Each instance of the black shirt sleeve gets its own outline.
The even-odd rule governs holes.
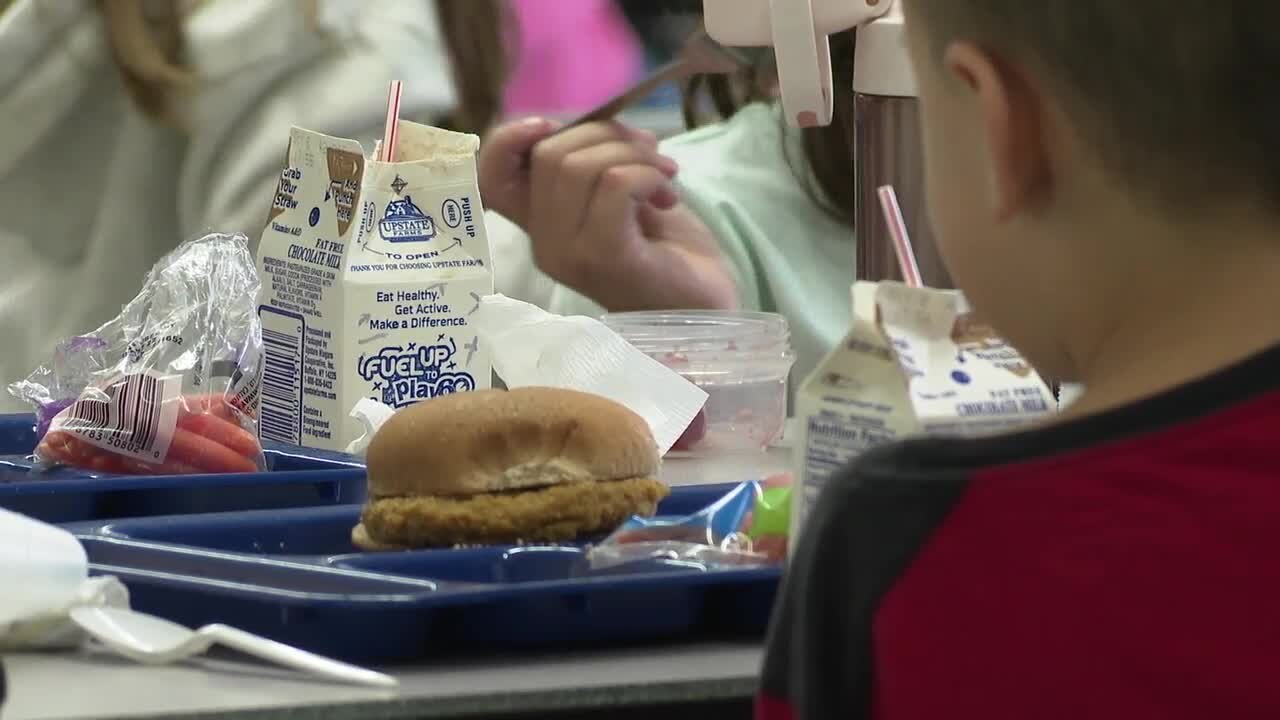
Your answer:
[[[964,473],[928,472],[910,462],[914,452],[925,449],[914,443],[876,448],[829,481],[809,516],[787,570],[769,633],[757,711],[759,720],[850,718],[870,717],[873,670],[872,630],[875,614],[882,599],[962,495],[967,483]]]

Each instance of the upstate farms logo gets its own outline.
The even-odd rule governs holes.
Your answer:
[[[402,199],[390,201],[385,208],[384,215],[378,226],[380,236],[386,241],[396,243],[427,242],[437,236],[433,219],[413,203],[411,196],[406,195]]]

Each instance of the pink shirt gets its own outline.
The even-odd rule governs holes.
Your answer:
[[[506,93],[507,111],[513,115],[585,111],[603,102],[635,80],[643,68],[643,50],[625,18],[611,0],[513,0],[512,7],[517,19],[519,31],[515,59],[515,69]]]

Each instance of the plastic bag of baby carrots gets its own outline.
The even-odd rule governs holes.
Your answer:
[[[214,234],[184,243],[157,263],[147,275],[140,293],[111,321],[91,333],[61,343],[50,362],[34,371],[26,380],[10,385],[10,391],[34,405],[39,441],[34,453],[43,467],[72,467],[102,474],[181,474],[251,472],[266,469],[258,431],[259,391],[263,369],[262,335],[256,309],[259,282],[245,236]]]

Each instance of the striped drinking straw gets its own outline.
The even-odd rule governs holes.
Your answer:
[[[878,187],[878,194],[883,212],[892,238],[899,265],[905,284],[911,287],[922,287],[923,283],[918,265],[897,197],[893,187],[889,185]]]
[[[397,139],[400,107],[402,92],[402,81],[396,80],[390,83],[388,97],[386,118],[383,137],[379,159],[383,162],[393,162]]]

